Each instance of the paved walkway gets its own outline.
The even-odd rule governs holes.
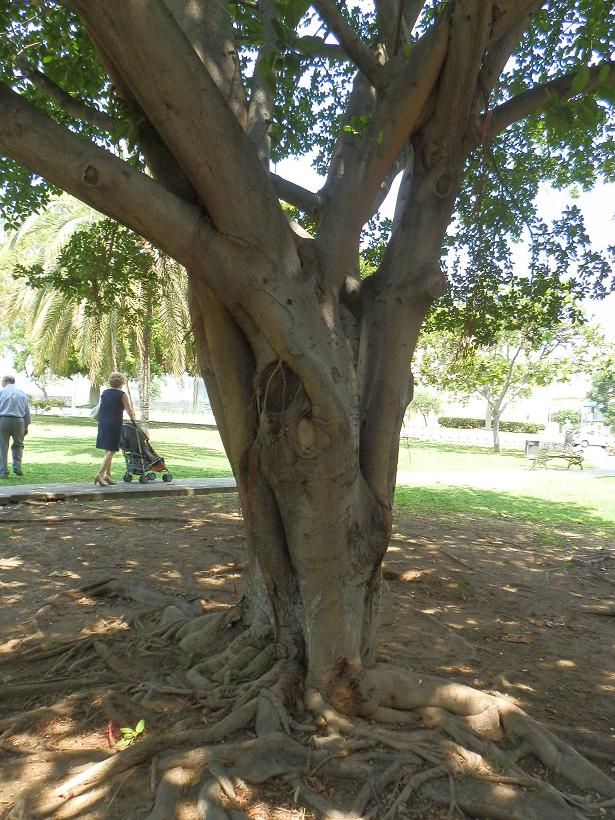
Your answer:
[[[134,481],[130,483],[119,481],[114,485],[102,487],[87,483],[29,484],[11,485],[10,480],[0,482],[0,506],[27,501],[103,500],[109,498],[117,499],[129,496],[137,497],[154,496],[191,496],[214,493],[229,492],[236,492],[236,484],[234,478],[225,478],[203,479],[195,478],[193,479],[175,479],[167,484],[159,480],[144,484]]]

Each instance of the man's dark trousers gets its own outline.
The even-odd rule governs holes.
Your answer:
[[[7,477],[8,473],[7,462],[9,444],[9,440],[12,439],[12,449],[13,471],[21,470],[22,456],[24,448],[24,440],[25,422],[23,418],[10,416],[0,416],[0,477]]]

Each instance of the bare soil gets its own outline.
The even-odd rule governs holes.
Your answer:
[[[24,504],[0,509],[0,767],[0,817],[6,816],[22,795],[28,798],[86,765],[115,753],[119,729],[145,721],[144,736],[212,721],[182,684],[181,670],[185,659],[144,638],[143,625],[152,607],[126,599],[90,597],[76,590],[111,577],[142,581],[170,595],[199,600],[201,608],[230,607],[241,594],[244,554],[240,511],[232,495],[184,500],[156,499],[79,503]],[[410,519],[398,516],[385,567],[380,657],[420,673],[434,674],[505,696],[550,728],[571,727],[587,738],[587,748],[609,737],[615,743],[615,643],[613,636],[615,595],[615,543],[568,526],[545,533],[544,527],[457,516],[452,520]],[[143,818],[151,811],[150,767],[144,764],[114,779],[95,805],[50,817]],[[238,795],[244,812],[254,820],[312,817],[296,804],[293,786],[282,781],[272,781]],[[418,797],[406,807],[406,817],[441,818],[447,814]],[[307,782],[334,802],[327,783],[316,774]],[[177,817],[193,820],[189,800]],[[599,763],[608,773],[615,774],[615,761]],[[124,688],[110,693],[109,683],[123,681]],[[29,715],[25,713],[43,706],[55,707]],[[187,795],[196,784],[183,784]],[[29,817],[14,809],[12,817]]]

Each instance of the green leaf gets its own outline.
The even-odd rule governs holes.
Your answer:
[[[296,45],[299,50],[306,54],[311,54],[319,52],[322,48],[324,43],[321,38],[313,36],[303,36],[296,41]]]
[[[598,98],[602,99],[612,105],[615,105],[615,85],[604,83],[594,89],[595,93]]]
[[[605,64],[600,67],[598,74],[598,81],[601,83],[607,80],[609,76],[610,70],[610,65]]]
[[[572,80],[571,89],[572,93],[575,94],[580,93],[588,84],[590,76],[590,70],[588,66],[582,66]]]
[[[133,729],[130,727],[122,727],[121,726],[120,731],[123,735],[130,735],[133,733]]]
[[[136,735],[142,733],[145,727],[145,723],[144,719],[140,719],[137,724],[134,731]]]

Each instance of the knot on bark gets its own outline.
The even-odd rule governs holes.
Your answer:
[[[446,290],[448,282],[446,276],[437,263],[431,262],[422,265],[418,270],[417,279],[423,282],[425,290],[430,297],[439,298]]]
[[[99,180],[99,173],[96,167],[90,164],[88,164],[85,168],[82,174],[82,180],[86,185],[94,187],[98,184]]]

